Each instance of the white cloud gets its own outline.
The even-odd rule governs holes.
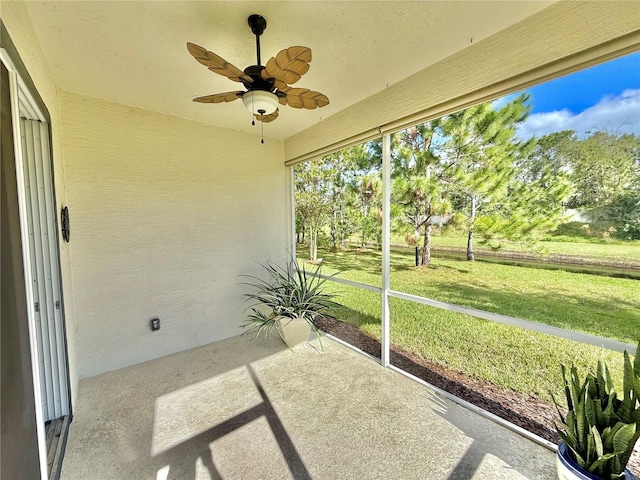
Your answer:
[[[525,139],[535,136],[539,137],[549,133],[564,130],[575,130],[582,138],[588,131],[604,130],[613,133],[633,133],[640,136],[640,89],[626,90],[619,96],[608,96],[603,98],[595,105],[586,109],[580,113],[575,114],[565,109],[557,111],[531,114],[518,130],[518,137]]]

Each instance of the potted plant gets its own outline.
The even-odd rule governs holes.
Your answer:
[[[563,480],[586,479],[624,479],[631,480],[635,478],[626,467],[636,442],[640,436],[640,343],[633,364],[628,353],[624,351],[623,383],[622,396],[614,388],[608,368],[603,361],[599,361],[595,375],[589,372],[582,382],[574,365],[571,369],[569,379],[564,365],[562,369],[568,413],[563,417],[557,402],[553,399],[561,422],[555,425],[561,440],[558,448],[557,463],[558,477]]]
[[[253,303],[249,308],[249,315],[243,327],[257,335],[269,333],[276,330],[288,346],[292,347],[308,339],[312,329],[319,335],[318,327],[315,322],[317,315],[326,313],[330,310],[341,306],[333,300],[336,295],[325,291],[325,279],[320,277],[321,264],[311,271],[307,271],[304,266],[300,268],[295,257],[291,257],[283,267],[269,262],[261,264],[267,276],[263,279],[253,276],[245,276],[253,280],[244,284],[254,288],[254,292],[245,294]]]

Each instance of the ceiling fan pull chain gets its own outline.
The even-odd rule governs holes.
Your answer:
[[[261,144],[264,144],[263,126],[264,122],[262,121],[260,122],[261,126]]]

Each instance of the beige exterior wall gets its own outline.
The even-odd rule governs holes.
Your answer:
[[[106,101],[64,92],[61,96],[63,145],[72,231],[71,256],[78,330],[79,368],[83,378],[240,334],[244,298],[239,273],[256,273],[256,261],[284,258],[287,246],[287,170],[283,166],[283,142],[267,139],[262,146],[258,137]],[[148,321],[155,316],[161,318],[161,330],[152,333]]]
[[[55,190],[58,209],[67,204],[65,174],[62,149],[61,134],[61,118],[59,104],[59,92],[54,82],[27,12],[24,2],[10,1],[0,1],[0,16],[28,71],[40,95],[48,108],[51,118]],[[72,397],[72,401],[75,405],[79,377],[78,372],[76,330],[76,324],[74,307],[69,245],[62,240],[59,233],[59,239],[61,254],[61,267],[67,335],[67,345],[69,357],[69,373]]]
[[[399,120],[417,114],[439,112],[456,104],[464,108],[463,102],[478,103],[513,85],[521,85],[534,78],[539,78],[582,60],[581,52],[635,32],[631,39],[640,49],[640,18],[637,1],[563,1],[552,5],[538,13],[421,71],[285,140],[285,156],[287,161],[294,160],[327,147],[378,129],[386,129]],[[553,62],[559,62],[551,68],[541,69]]]
[[[284,257],[288,244],[288,212],[287,171],[283,166],[283,142],[269,139],[261,146],[258,137],[59,91],[51,75],[23,2],[1,2],[1,17],[51,115],[57,206],[69,205],[71,221],[71,243],[60,242],[72,394],[74,403],[79,379],[240,334],[244,298],[238,273],[256,273],[256,262]],[[161,318],[161,331],[150,332],[149,318]]]

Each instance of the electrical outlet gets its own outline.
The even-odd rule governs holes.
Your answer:
[[[160,319],[158,318],[154,318],[150,320],[150,326],[152,331],[156,331],[160,329]]]

